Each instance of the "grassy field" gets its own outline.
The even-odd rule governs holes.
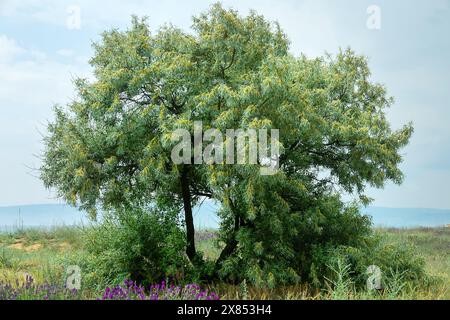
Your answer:
[[[254,288],[244,283],[238,286],[220,284],[210,288],[217,292],[222,299],[450,299],[450,228],[423,228],[421,229],[380,229],[376,230],[392,241],[402,243],[408,242],[416,246],[417,252],[425,258],[427,272],[436,278],[435,282],[427,288],[404,288],[399,283],[395,289],[381,293],[355,292],[348,286],[344,284],[333,290],[319,290],[300,285],[299,286],[281,287],[272,290]],[[65,273],[63,262],[66,256],[82,252],[81,229],[65,227],[48,230],[23,230],[12,233],[0,233],[0,281],[8,281],[13,282],[17,279],[22,279],[27,275],[32,275],[37,283],[61,283]],[[215,246],[215,236],[213,231],[202,231],[197,234],[197,243],[199,250],[203,252],[206,258],[213,259],[217,257],[219,251]],[[100,293],[83,290],[79,298],[88,299],[97,297]]]

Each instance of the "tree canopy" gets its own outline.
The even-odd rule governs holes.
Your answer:
[[[217,4],[207,12],[194,18],[191,33],[169,25],[151,33],[145,19],[134,18],[128,31],[111,30],[103,33],[100,41],[94,44],[95,52],[91,62],[96,80],[76,79],[77,98],[66,107],[55,107],[55,119],[49,124],[41,173],[45,185],[56,189],[60,197],[94,214],[97,208],[111,211],[155,207],[163,214],[177,214],[181,209],[186,233],[186,254],[194,264],[202,260],[195,248],[192,208],[206,197],[220,203],[222,252],[214,267],[215,275],[233,280],[248,278],[255,282],[295,282],[309,275],[316,246],[355,244],[367,233],[370,225],[367,217],[361,216],[355,206],[346,204],[340,199],[343,192],[356,194],[364,205],[370,200],[363,194],[368,185],[380,188],[389,180],[400,184],[402,180],[400,149],[407,144],[413,130],[410,124],[394,132],[386,118],[385,111],[393,102],[383,85],[371,81],[367,59],[348,49],[337,54],[314,58],[293,55],[289,50],[289,41],[277,23],[272,23],[254,12],[244,17]],[[177,128],[193,132],[195,121],[202,121],[204,129],[215,128],[223,132],[227,129],[279,129],[281,153],[277,174],[266,176],[260,174],[260,165],[196,164],[174,164],[170,157],[174,144],[171,135]]]

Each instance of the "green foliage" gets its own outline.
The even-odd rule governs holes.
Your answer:
[[[342,245],[359,247],[371,232],[369,218],[359,214],[356,207],[345,207],[335,196],[327,199],[319,199],[313,204],[312,200],[302,203],[308,210],[294,214],[276,209],[267,208],[265,213],[268,217],[256,220],[250,228],[244,227],[238,232],[239,246],[234,255],[224,263],[221,276],[240,282],[244,278],[250,279],[256,285],[266,285],[273,287],[277,284],[287,284],[310,280],[310,273],[313,272],[315,260],[314,256],[316,249],[329,248],[334,248]],[[261,205],[265,204],[265,200],[261,198]],[[265,199],[270,202],[270,198]]]
[[[369,266],[373,265],[379,267],[381,271],[381,286],[392,291],[394,287],[399,288],[398,283],[407,283],[411,285],[427,286],[431,278],[426,274],[424,269],[425,263],[423,258],[417,255],[412,245],[406,244],[386,242],[385,237],[371,235],[367,239],[357,246],[352,247],[348,246],[330,246],[316,247],[313,256],[313,267],[310,275],[311,281],[317,285],[323,285],[327,280],[333,283],[339,280],[334,277],[341,274],[335,270],[341,270],[344,265],[346,277],[354,286],[357,291],[366,288],[366,282],[369,276],[367,272]]]
[[[329,268],[332,273],[332,279],[325,278],[328,282],[329,287],[332,287],[328,291],[332,300],[341,300],[348,299],[350,295],[354,290],[353,282],[350,273],[350,265],[344,263],[342,259],[337,259],[335,265],[335,266],[330,265]]]
[[[239,295],[241,300],[248,300],[248,289],[246,279],[244,279],[240,285],[239,288]]]
[[[180,238],[170,219],[142,217],[133,223],[123,219],[121,212],[139,211],[153,205],[164,218],[184,208],[186,233],[186,251],[191,262],[201,266],[209,276],[211,267],[202,263],[200,256],[195,252],[192,207],[206,196],[222,204],[220,233],[223,249],[214,267],[214,274],[225,280],[240,283],[244,278],[259,286],[273,286],[309,280],[314,269],[321,268],[317,256],[325,250],[342,247],[364,252],[364,240],[368,235],[369,221],[358,214],[356,206],[345,206],[340,198],[342,192],[355,193],[363,204],[370,202],[364,193],[367,185],[380,188],[389,180],[399,184],[402,180],[400,149],[408,143],[414,128],[409,124],[394,132],[385,116],[385,110],[394,103],[383,85],[371,81],[367,59],[347,49],[336,55],[311,59],[304,56],[296,57],[289,53],[289,41],[278,25],[253,12],[244,18],[233,10],[226,10],[216,3],[209,11],[193,19],[193,33],[188,33],[169,25],[152,34],[145,20],[133,19],[131,28],[124,32],[113,30],[104,33],[100,42],[94,44],[95,54],[91,61],[96,76],[92,83],[82,78],[76,81],[77,99],[64,108],[55,108],[55,119],[49,126],[42,175],[45,186],[56,188],[61,197],[95,214],[95,209],[101,207],[118,216],[116,221],[96,230],[91,251],[99,255],[99,272],[108,279],[132,274],[137,277],[161,277],[165,270],[142,257],[162,257],[161,267],[178,266]],[[186,129],[192,133],[194,121],[203,121],[203,129],[215,128],[223,132],[227,129],[280,129],[280,168],[274,176],[260,176],[260,165],[191,164],[175,165],[170,156],[175,143],[170,138],[175,129]],[[175,262],[165,253],[172,247]],[[386,249],[393,258],[397,255]]]
[[[15,271],[19,269],[21,264],[19,259],[13,255],[15,254],[8,249],[2,248],[0,252],[0,268],[5,269],[11,269],[15,270]]]
[[[344,261],[340,256],[334,261],[334,265],[328,265],[330,278],[326,278],[327,289],[321,293],[321,298],[335,300],[388,299],[400,299],[410,297],[419,289],[416,287],[412,287],[410,282],[404,278],[404,273],[390,270],[388,277],[384,277],[384,286],[380,289],[367,289],[359,288],[352,276],[352,266]]]
[[[150,283],[156,283],[168,277],[173,279],[182,277],[183,270],[189,270],[189,266],[184,253],[184,235],[174,219],[169,219],[167,215],[161,215],[154,211],[135,211],[112,215],[106,215],[101,223],[86,230],[84,235],[86,255],[76,263],[81,264],[84,271],[84,278],[88,286],[97,287],[114,284],[121,284],[123,280],[131,278],[136,279],[145,284]]]

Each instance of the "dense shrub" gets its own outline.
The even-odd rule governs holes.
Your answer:
[[[157,282],[168,277],[174,278],[181,277],[184,270],[188,267],[184,252],[185,244],[184,234],[177,224],[176,215],[162,215],[155,211],[132,210],[111,214],[106,214],[99,224],[87,229],[85,235],[85,246],[87,253],[80,262],[84,271],[84,280],[86,284],[98,287],[121,283],[126,279],[132,279],[144,284]]]
[[[236,252],[223,262],[219,274],[224,280],[239,283],[246,279],[256,286],[274,287],[278,285],[298,283],[309,283],[318,288],[323,288],[326,284],[326,279],[332,279],[337,260],[349,266],[349,276],[358,288],[363,288],[368,277],[367,268],[371,265],[376,265],[381,269],[384,280],[389,281],[389,277],[400,275],[404,281],[417,284],[426,280],[423,260],[415,254],[412,247],[391,244],[374,233],[370,217],[361,214],[358,204],[346,204],[337,196],[323,194],[315,198],[308,194],[294,194],[290,200],[291,205],[283,206],[274,198],[293,193],[289,185],[271,183],[250,206],[245,198],[240,205],[245,208],[242,217],[243,225],[236,234],[237,244]],[[232,222],[227,226],[226,219],[222,225],[222,237],[225,242],[232,232]],[[256,216],[250,221],[251,210],[257,211]],[[226,212],[222,215],[227,216]]]
[[[309,279],[312,283],[323,286],[327,281],[332,283],[336,280],[337,270],[344,266],[348,277],[357,290],[364,289],[366,285],[368,277],[368,267],[374,265],[381,269],[381,284],[384,289],[400,279],[404,283],[408,283],[414,285],[426,285],[430,279],[426,274],[424,270],[425,261],[415,253],[414,248],[408,244],[393,244],[386,241],[386,239],[374,234],[372,234],[356,246],[332,246],[316,247],[313,253],[313,262]]]
[[[256,285],[273,287],[279,284],[289,284],[310,281],[310,274],[314,265],[314,255],[317,248],[336,248],[340,246],[352,246],[356,247],[372,232],[369,218],[360,214],[356,206],[346,206],[336,197],[322,198],[316,201],[305,199],[304,205],[305,209],[299,208],[298,212],[293,212],[292,208],[271,208],[272,199],[268,198],[259,200],[261,216],[253,220],[251,224],[242,228],[237,234],[238,243],[236,252],[224,262],[220,272],[222,278],[237,282],[247,279]],[[226,232],[223,236],[227,236]]]

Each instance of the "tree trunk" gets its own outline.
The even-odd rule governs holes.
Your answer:
[[[185,165],[182,169],[180,179],[182,191],[183,203],[185,216],[186,230],[187,242],[186,253],[191,262],[193,262],[196,255],[195,240],[195,231],[192,211],[191,198],[190,186],[189,179],[189,170]]]
[[[237,247],[238,243],[236,239],[236,235],[240,227],[241,223],[241,219],[231,199],[229,199],[230,203],[231,209],[235,216],[234,219],[234,228],[233,233],[230,238],[227,242],[219,257],[216,261],[215,265],[215,269],[216,273],[217,273],[221,266],[222,262],[232,255]]]
[[[233,234],[233,237],[229,240],[224,248],[221,253],[218,259],[216,260],[215,267],[216,272],[220,269],[222,262],[232,255],[234,252],[238,244],[237,240],[235,238]]]

